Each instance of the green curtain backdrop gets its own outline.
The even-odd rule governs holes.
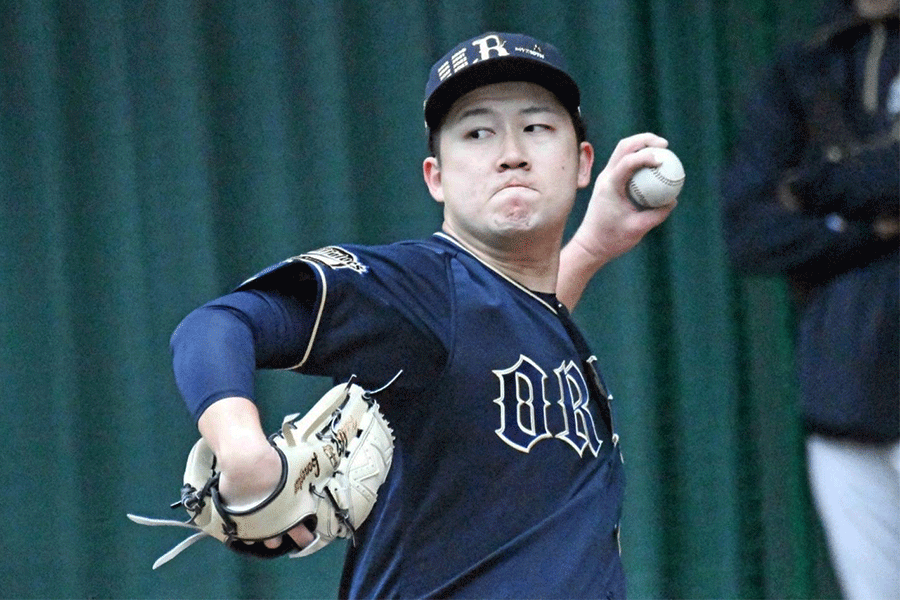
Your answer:
[[[738,279],[728,266],[719,225],[718,182],[740,119],[740,106],[756,74],[780,44],[810,29],[820,9],[814,0],[657,0],[271,1],[0,0],[0,372],[5,408],[1,423],[0,499],[5,517],[0,592],[3,598],[327,598],[335,597],[344,547],[338,543],[305,560],[252,561],[227,552],[213,542],[202,542],[158,571],[150,572],[152,561],[184,536],[179,530],[141,528],[126,520],[125,512],[179,517],[167,507],[177,496],[184,457],[198,434],[175,390],[169,366],[168,336],[184,314],[272,262],[331,242],[374,243],[428,235],[439,226],[439,211],[421,180],[426,148],[421,113],[425,78],[433,60],[454,43],[487,30],[521,31],[556,43],[582,83],[585,114],[601,166],[619,138],[648,129],[666,136],[688,171],[680,206],[668,222],[598,276],[574,315],[590,339],[613,389],[629,480],[622,544],[632,598],[805,598],[837,595],[807,493],[792,371],[791,314],[786,289],[778,279]],[[281,414],[304,409],[329,383],[284,373],[264,373],[258,389],[271,428]],[[581,195],[575,219],[588,199]]]

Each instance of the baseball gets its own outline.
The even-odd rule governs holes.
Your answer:
[[[653,151],[655,157],[661,164],[656,167],[644,167],[636,171],[628,183],[627,190],[629,199],[640,208],[656,208],[670,204],[675,201],[683,186],[685,175],[683,165],[679,159],[671,150],[656,147]]]

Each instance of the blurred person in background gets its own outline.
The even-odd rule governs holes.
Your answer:
[[[810,38],[783,50],[749,99],[743,130],[723,182],[724,230],[732,264],[743,274],[783,274],[791,284],[797,307],[796,357],[806,441],[809,479],[816,507],[823,524],[838,580],[846,598],[900,598],[900,372],[898,293],[898,207],[900,164],[898,149],[898,113],[900,109],[900,81],[898,77],[898,0],[848,0],[826,7],[827,20]]]

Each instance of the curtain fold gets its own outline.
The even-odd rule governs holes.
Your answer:
[[[305,560],[251,561],[204,542],[155,573],[151,562],[182,538],[180,532],[140,528],[125,519],[126,512],[166,516],[178,492],[185,456],[198,435],[172,382],[168,338],[183,315],[273,262],[328,243],[376,243],[426,236],[440,226],[440,207],[429,198],[420,172],[427,145],[421,113],[425,78],[433,61],[455,42],[486,30],[523,31],[560,47],[582,87],[584,113],[600,170],[619,138],[648,129],[665,136],[686,165],[687,179],[679,207],[668,222],[597,276],[574,315],[593,346],[611,388],[629,476],[622,544],[632,598],[795,598],[837,595],[808,496],[794,390],[790,299],[781,280],[737,278],[728,265],[719,223],[718,185],[753,78],[780,45],[812,28],[819,2],[624,0],[431,1],[179,2],[23,0],[4,3],[0,37],[0,368],[7,406],[0,427],[5,450],[0,498],[7,515],[0,592],[3,597],[254,598],[334,598],[345,546],[337,543]],[[269,428],[285,413],[305,409],[330,383],[267,371],[257,387]],[[580,192],[572,222],[579,220],[591,192]]]

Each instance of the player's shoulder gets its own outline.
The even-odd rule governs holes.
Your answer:
[[[456,251],[453,246],[441,240],[437,234],[427,239],[401,241],[383,245],[339,244],[323,246],[291,257],[267,267],[242,283],[237,289],[261,289],[273,284],[280,286],[287,281],[297,282],[312,279],[317,276],[327,278],[369,274],[374,271],[384,278],[390,273],[411,275],[417,273],[439,279],[447,261]]]
[[[447,242],[447,236],[439,232],[427,238],[399,241],[382,245],[373,245],[369,246],[352,244],[341,246],[348,249],[356,250],[373,255],[393,256],[413,259],[420,256],[426,260],[441,259],[456,253],[457,247]]]
[[[341,265],[352,265],[354,269],[360,269],[364,272],[370,269],[390,270],[394,269],[410,272],[419,272],[435,274],[442,272],[445,265],[457,253],[457,248],[443,241],[439,233],[428,238],[415,240],[406,240],[383,245],[359,245],[351,244],[329,247],[306,255],[306,259],[319,260],[323,252],[333,255],[337,253],[341,254]],[[333,267],[333,263],[327,266]]]

